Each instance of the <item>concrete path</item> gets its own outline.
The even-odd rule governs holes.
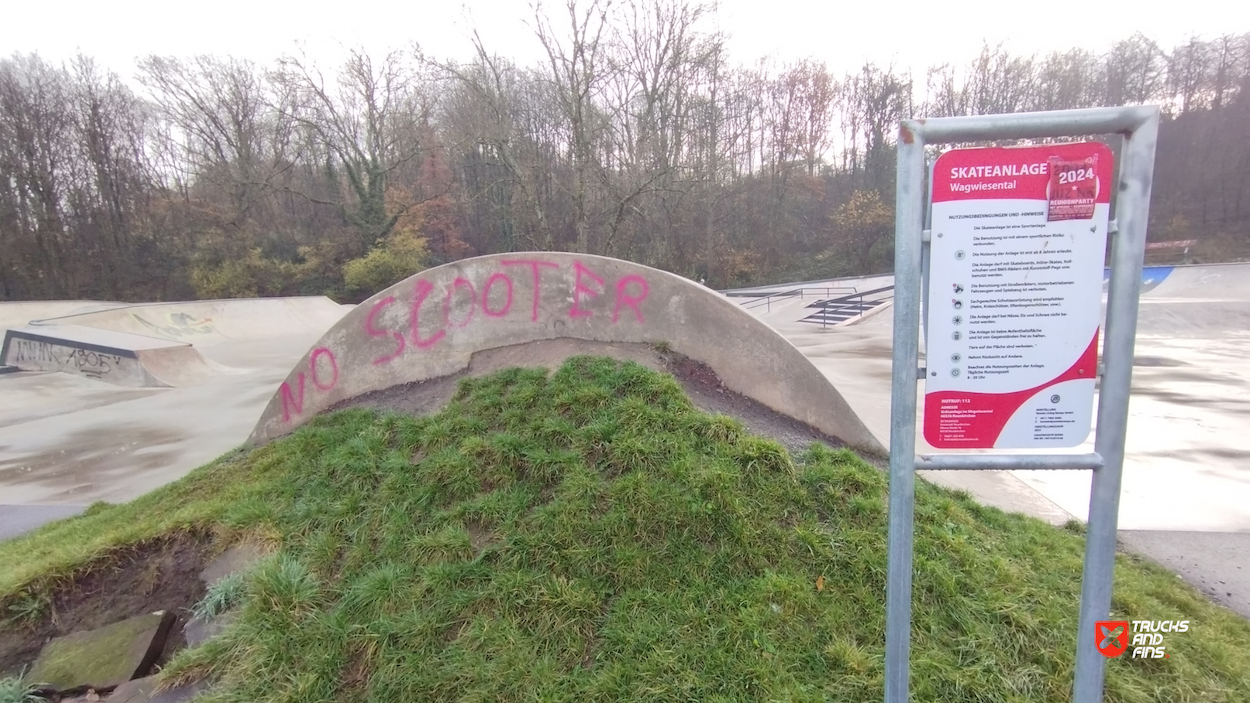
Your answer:
[[[74,516],[87,509],[87,505],[35,505],[0,505],[0,540],[10,539],[35,529],[49,522]]]
[[[1146,556],[1181,575],[1185,580],[1213,599],[1248,617],[1246,594],[1250,593],[1250,563],[1246,560],[1250,552],[1250,534],[1243,533],[1176,531],[1123,530],[1118,534],[1121,544],[1133,551]]]

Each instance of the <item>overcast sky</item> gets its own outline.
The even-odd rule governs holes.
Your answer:
[[[428,55],[444,58],[467,57],[471,27],[477,27],[490,50],[528,63],[537,57],[538,45],[526,22],[534,15],[527,0],[471,0],[467,2],[415,2],[364,0],[210,0],[206,2],[157,0],[49,0],[45,2],[6,0],[0,10],[0,54],[31,51],[57,61],[81,51],[130,79],[135,57],[149,54],[186,55],[198,53],[231,54],[266,62],[303,43],[315,57],[331,60],[343,44],[379,51],[417,41]],[[853,69],[866,59],[904,69],[948,61],[963,63],[979,50],[982,41],[1003,42],[1015,52],[1027,53],[1079,46],[1097,50],[1138,30],[1169,48],[1191,35],[1207,36],[1250,31],[1250,3],[1243,0],[1190,0],[1146,3],[1121,0],[962,0],[943,2],[913,0],[834,2],[810,0],[722,0],[716,21],[730,36],[730,52],[736,62],[750,62],[769,53],[784,60],[815,56],[839,71]],[[546,3],[555,11],[564,0]]]

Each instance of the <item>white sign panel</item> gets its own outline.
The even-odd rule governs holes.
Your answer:
[[[1091,142],[1018,148],[955,149],[940,156],[934,169],[925,398],[923,421],[924,439],[937,448],[1011,448],[1074,447],[1084,442],[1091,429],[1113,157],[1105,144]]]

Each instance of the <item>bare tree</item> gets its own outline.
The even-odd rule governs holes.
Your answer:
[[[0,61],[0,162],[1,186],[6,186],[4,226],[0,231],[0,248],[19,252],[20,262],[9,262],[6,273],[21,275],[21,283],[36,297],[50,297],[61,292],[72,298],[80,295],[83,282],[74,263],[74,243],[66,230],[64,209],[69,167],[75,150],[69,81],[65,73],[31,54]]]
[[[1250,256],[1250,34],[1194,39],[1163,49],[1142,35],[1129,36],[1102,53],[1075,48],[1032,57],[987,44],[969,64],[929,66],[919,87],[908,75],[871,62],[838,78],[816,61],[732,65],[712,20],[716,9],[702,0],[562,0],[550,13],[535,5],[533,28],[543,59],[526,67],[492,53],[475,37],[473,59],[465,63],[437,61],[406,50],[371,54],[356,49],[325,71],[299,55],[267,67],[227,57],[150,57],[141,64],[142,96],[84,57],[60,67],[33,56],[0,59],[0,297],[147,297],[327,293],[358,300],[370,287],[401,272],[479,252],[565,248],[626,257],[722,285],[886,270],[897,120],[912,115],[955,115],[1140,103],[1163,104],[1152,213],[1153,236],[1200,239],[1202,256]]]
[[[522,226],[521,237],[530,247],[548,249],[554,245],[553,235],[539,191],[539,152],[536,135],[526,132],[523,112],[539,107],[527,102],[526,88],[533,76],[506,59],[489,53],[476,33],[473,42],[477,58],[469,65],[435,62],[436,68],[453,81],[443,100],[444,128],[449,131],[449,140],[462,155],[464,174],[476,212],[482,204],[493,213],[494,222],[486,226],[499,230],[502,250],[513,250],[516,245],[517,216],[514,212],[514,200],[520,200],[519,207],[533,217],[531,227]]]
[[[185,60],[169,57],[150,56],[140,62],[139,81],[149,90],[163,118],[174,128],[164,135],[181,162],[180,172],[193,175],[198,188],[217,188],[230,203],[226,221],[234,228],[243,227],[255,208],[266,202],[276,188],[282,187],[293,162],[293,124],[289,94],[270,82],[263,69],[249,61],[200,56]]]
[[[607,124],[595,104],[595,99],[605,80],[610,63],[607,58],[607,41],[610,29],[609,16],[612,0],[589,0],[579,8],[577,0],[566,0],[564,8],[568,25],[564,31],[557,30],[551,19],[544,14],[540,3],[534,6],[534,30],[546,54],[549,81],[565,121],[572,178],[570,192],[573,208],[572,224],[575,231],[575,249],[587,253],[593,248],[590,239],[590,190],[598,164],[595,158],[594,148]]]
[[[343,193],[329,202],[309,194],[310,199],[336,204],[359,235],[360,251],[367,250],[389,233],[405,210],[416,202],[402,202],[388,207],[387,190],[391,177],[400,169],[414,166],[422,150],[422,135],[433,108],[430,99],[421,92],[417,73],[406,52],[392,50],[377,62],[363,50],[351,49],[333,81],[328,81],[319,68],[303,56],[286,56],[280,62],[276,80],[293,95],[293,116],[303,132],[304,148],[319,156],[329,182]]]

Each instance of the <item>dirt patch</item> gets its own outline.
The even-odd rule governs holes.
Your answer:
[[[722,414],[738,419],[751,432],[777,441],[793,454],[803,451],[814,441],[836,448],[845,446],[842,441],[787,415],[773,410],[749,397],[737,393],[725,388],[713,370],[703,363],[681,355],[665,354],[666,370],[679,381],[694,404],[705,412]]]
[[[328,408],[326,412],[353,407],[362,407],[418,415],[430,414],[438,411],[454,396],[460,378],[486,375],[508,367],[539,367],[554,370],[570,357],[581,355],[599,355],[621,360],[630,360],[674,376],[697,407],[706,412],[723,414],[738,419],[753,433],[778,441],[793,453],[803,451],[811,442],[819,442],[836,448],[844,446],[843,442],[789,416],[771,409],[751,398],[727,389],[713,370],[705,364],[677,353],[642,344],[602,343],[565,338],[480,351],[474,355],[465,371],[446,376],[402,384],[342,401]]]
[[[493,533],[484,525],[478,522],[474,521],[465,526],[469,534],[474,554],[479,554],[485,549],[498,541],[497,536]]]
[[[371,392],[333,404],[323,412],[327,413],[348,408],[359,407],[417,415],[423,415],[436,412],[448,403],[453,396],[457,388],[459,380],[467,374],[460,373],[452,375],[410,382]],[[413,456],[412,464],[418,463],[423,457]]]
[[[3,603],[5,621],[0,632],[0,676],[15,675],[34,661],[45,644],[53,638],[79,631],[94,629],[135,616],[162,610],[171,611],[177,617],[157,665],[163,664],[172,653],[185,646],[183,627],[189,617],[188,609],[203,597],[205,589],[199,575],[205,563],[209,540],[187,535],[180,535],[110,555],[86,567],[77,575],[54,587],[49,598],[43,601],[40,617],[19,622],[6,621],[13,613],[14,600]]]
[[[460,378],[484,376],[511,367],[558,369],[567,359],[575,356],[592,354],[622,360],[632,360],[657,370],[666,370],[659,351],[648,345],[640,344],[601,343],[569,338],[557,338],[484,350],[473,354],[466,369],[450,375],[410,382],[371,392],[338,402],[323,411],[328,412],[354,407],[362,407],[418,415],[432,414],[445,406],[455,394]]]

